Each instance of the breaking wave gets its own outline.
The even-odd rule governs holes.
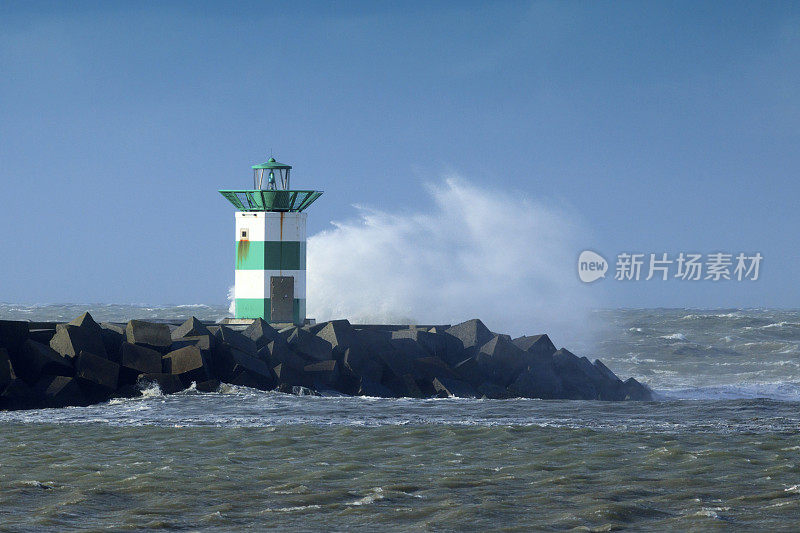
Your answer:
[[[579,238],[587,237],[576,216],[565,206],[545,205],[527,198],[477,186],[457,177],[450,177],[439,183],[424,187],[433,205],[405,215],[358,206],[355,220],[333,222],[333,228],[311,236],[308,241],[308,316],[321,320],[345,318],[357,323],[455,323],[479,316],[492,330],[519,334],[551,333],[562,343],[586,337],[586,314],[592,306],[586,287],[581,287],[574,270]]]
[[[772,383],[751,383],[678,388],[655,391],[664,399],[701,400],[730,400],[753,399],[766,399],[778,401],[800,401],[800,382],[776,382]]]

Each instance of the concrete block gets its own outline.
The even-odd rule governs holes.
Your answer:
[[[390,342],[392,347],[406,356],[412,359],[424,357],[429,355],[417,342],[410,338],[393,338]]]
[[[252,355],[256,354],[258,348],[255,341],[239,332],[225,326],[221,326],[215,335],[216,340],[238,350],[246,353]]]
[[[268,378],[261,374],[254,373],[242,367],[237,367],[234,371],[229,383],[233,385],[248,387],[261,390],[271,390],[275,384],[274,380]]]
[[[336,390],[350,396],[357,394],[360,389],[361,377],[346,363],[340,363],[340,374],[338,382],[336,385]]]
[[[29,336],[29,323],[26,321],[0,320],[0,347],[5,347],[11,355],[18,351]]]
[[[313,384],[314,388],[318,390],[335,389],[340,376],[340,365],[338,361],[332,360],[325,360],[307,365],[303,370]]]
[[[600,394],[592,375],[587,372],[587,367],[591,367],[592,371],[599,373],[588,361],[584,362],[578,357],[567,350],[562,348],[555,353],[552,357],[554,368],[563,385],[564,391],[563,398],[570,399],[599,399]]]
[[[424,357],[413,360],[414,375],[416,379],[431,381],[435,378],[446,378],[455,379],[456,377],[452,369],[443,361],[438,357]]]
[[[299,370],[285,363],[280,363],[272,368],[277,380],[280,385],[312,387],[311,376],[306,375],[303,370]]]
[[[477,387],[476,392],[481,398],[494,399],[506,399],[513,396],[509,394],[506,388],[491,382],[485,382]]]
[[[439,327],[432,327],[428,332],[431,336],[422,336],[422,338],[417,337],[422,346],[432,355],[439,357],[452,367],[473,354],[465,354],[464,346],[461,340],[449,334],[445,333],[446,329]]]
[[[455,395],[444,386],[438,379],[434,378],[432,381],[432,385],[435,392],[435,396],[442,398],[454,397]]]
[[[421,392],[423,398],[441,397],[437,391],[434,387],[433,380],[421,379],[415,378],[415,382]]]
[[[648,387],[640,383],[635,378],[630,378],[625,381],[623,386],[625,393],[624,400],[645,401],[651,401],[655,399],[652,390]]]
[[[43,375],[53,375],[72,376],[74,372],[71,362],[66,358],[60,355],[48,346],[29,339],[23,344],[21,351],[18,356],[12,358],[13,367],[16,374],[30,384],[34,384]]]
[[[610,370],[607,366],[598,359],[596,359],[593,364],[593,365],[600,373],[606,379],[613,382],[621,382],[614,372]]]
[[[330,344],[332,350],[336,350],[338,353],[343,354],[343,352],[357,341],[354,329],[348,320],[334,320],[326,323],[315,335]]]
[[[21,378],[14,378],[11,381],[0,394],[0,408],[5,409],[27,409],[41,407],[45,405],[44,399],[34,388],[29,385]]]
[[[193,316],[184,322],[174,330],[171,333],[171,338],[175,340],[191,336],[193,337],[207,335],[211,335],[208,329],[200,320]]]
[[[130,343],[151,348],[163,353],[168,350],[171,345],[172,341],[170,330],[167,324],[149,322],[141,320],[132,320],[127,323],[126,330],[126,341]]]
[[[492,339],[495,335],[478,319],[473,319],[450,327],[446,331],[447,334],[451,335],[461,341],[465,349],[481,346]]]
[[[125,328],[115,324],[105,323],[100,323],[100,332],[105,348],[106,352],[111,360],[113,354],[118,354],[122,343],[125,341]]]
[[[295,327],[291,334],[287,337],[287,342],[291,348],[302,355],[304,355],[314,361],[324,361],[332,358],[332,348],[329,342],[306,331],[299,327]]]
[[[453,369],[456,376],[460,379],[476,387],[485,381],[485,377],[483,369],[478,364],[474,357],[468,357],[456,365]]]
[[[518,337],[511,342],[525,352],[546,355],[550,356],[557,351],[555,346],[550,339],[548,335],[544,334]]]
[[[263,390],[269,390],[273,388],[277,382],[274,374],[268,363],[259,358],[233,348],[230,353],[233,360],[233,366],[229,383],[237,385],[242,385]]]
[[[310,363],[309,359],[304,358],[289,348],[289,345],[284,342],[275,340],[269,343],[261,350],[258,353],[268,361],[269,365],[273,368],[279,364],[286,364],[301,372],[306,365]]]
[[[261,349],[274,340],[278,335],[278,331],[268,323],[259,317],[242,332],[243,335],[255,342],[257,349]]]
[[[201,335],[197,336],[187,336],[174,340],[171,345],[169,351],[173,351],[188,346],[195,346],[201,350],[205,355],[211,353],[216,344],[216,338],[212,335]]]
[[[463,398],[474,398],[478,396],[477,391],[467,382],[451,378],[442,377],[440,378],[435,378],[433,385],[436,390],[436,382],[437,382],[448,391],[450,395]],[[437,394],[439,392],[437,388]]]
[[[383,351],[391,350],[391,337],[392,333],[389,331],[385,331],[369,329],[355,329],[355,336],[363,349],[372,356],[374,356]]]
[[[326,326],[329,322],[320,322],[318,323],[305,325],[301,327],[313,335],[315,335]]]
[[[397,377],[401,377],[406,374],[413,374],[414,370],[413,362],[413,358],[405,353],[396,349],[388,349],[390,350],[380,352],[377,354],[380,361],[382,361],[386,368]]]
[[[54,329],[31,329],[29,332],[29,337],[30,339],[43,344],[49,345],[51,340],[55,334],[56,330]]]
[[[197,383],[208,380],[211,377],[202,355],[200,349],[195,346],[188,346],[174,351],[170,352],[163,356],[162,361],[163,372],[179,376],[186,387],[193,382]]]
[[[406,397],[419,398],[428,397],[420,388],[418,384],[413,375],[409,374],[406,374],[400,377],[405,387],[406,394],[403,395]]]
[[[193,371],[204,367],[204,363],[201,351],[195,346],[187,346],[168,353],[162,357],[163,369],[164,373],[178,375]]]
[[[462,342],[451,335],[446,335],[438,331],[435,327],[430,330],[419,329],[414,327],[399,330],[392,333],[392,339],[399,339],[407,338],[416,342],[427,355],[437,357],[445,361],[450,365],[454,365],[463,359],[462,354],[464,350]]]
[[[229,331],[219,330],[216,339],[216,344],[212,352],[212,356],[209,361],[209,365],[210,375],[216,377],[226,383],[231,383],[234,378],[238,357],[243,354],[258,360],[258,351],[253,351],[256,345],[254,341],[238,333],[238,332]],[[232,343],[223,342],[222,337],[232,341]],[[246,348],[246,351],[238,348],[236,346]]]
[[[134,383],[128,384],[121,384],[121,381],[113,395],[114,398],[138,398],[143,396],[142,389]]]
[[[186,386],[178,375],[158,372],[159,373],[148,373],[140,374],[137,378],[137,386],[141,389],[149,388],[153,384],[157,384],[163,394],[173,394],[185,390]]]
[[[288,326],[279,328],[278,331],[278,336],[282,337],[286,341],[290,335],[297,329],[297,326],[291,325]]]
[[[543,367],[538,370],[534,369],[527,369],[522,372],[516,377],[514,382],[508,388],[510,394],[515,397],[546,399],[552,399],[563,398],[565,394],[563,386],[560,379],[553,370]]]
[[[394,397],[395,395],[393,391],[379,382],[372,381],[367,379],[362,379],[358,393],[359,396],[382,397]]]
[[[527,358],[522,350],[516,346],[507,338],[495,334],[487,343],[483,344],[475,355],[475,359],[483,374],[487,379],[504,387],[508,386],[527,365]]]
[[[378,358],[370,356],[362,346],[354,346],[346,349],[342,359],[342,362],[352,369],[354,373],[361,377],[362,380],[366,379],[375,383],[380,383],[383,377],[384,366]]]
[[[7,349],[4,347],[0,347],[0,391],[4,390],[6,386],[10,383],[12,379],[16,377],[11,365],[11,364]]]
[[[106,322],[101,322],[100,325],[101,329],[109,330],[120,335],[125,336],[126,332],[126,324],[122,324]]]
[[[162,372],[162,356],[160,352],[146,347],[124,342],[121,346],[115,361],[120,365],[120,380],[124,383],[134,383],[140,374],[156,374]]]
[[[75,358],[75,376],[86,392],[87,391],[98,393],[110,394],[117,388],[119,375],[119,365],[105,358],[87,351],[81,351],[79,355]]]
[[[69,322],[67,325],[85,328],[97,332],[95,333],[100,333],[101,326],[95,321],[89,312],[86,312]]]
[[[107,357],[105,346],[99,327],[96,329],[88,327],[69,325],[58,325],[55,334],[50,342],[50,347],[63,356],[73,359],[79,355],[83,350],[105,358]]]
[[[595,399],[607,401],[616,401],[623,400],[625,396],[622,382],[606,367],[600,363],[601,367],[592,363],[587,357],[580,357],[577,362],[581,371],[584,373],[593,384],[597,394]]]
[[[89,404],[89,402],[75,378],[63,376],[43,376],[37,383],[34,388],[44,399],[46,405],[50,407],[83,406]]]

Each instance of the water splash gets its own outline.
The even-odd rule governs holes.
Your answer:
[[[227,294],[227,298],[229,303],[228,310],[230,316],[235,316],[235,286],[231,285],[228,289]]]
[[[579,238],[585,238],[587,234],[568,207],[541,203],[494,189],[483,188],[452,175],[440,183],[427,185],[425,189],[434,203],[431,209],[409,214],[398,214],[357,206],[358,219],[333,223],[334,228],[311,236],[308,241],[308,316],[321,320],[345,318],[357,323],[455,323],[478,316],[494,331],[516,334],[549,332],[563,343],[586,337],[586,314],[592,305],[588,292],[578,281],[574,270]]]

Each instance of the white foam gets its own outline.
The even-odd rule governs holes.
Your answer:
[[[228,289],[227,296],[229,303],[228,311],[231,316],[235,316],[235,286],[231,285]]]
[[[783,328],[796,327],[800,326],[800,324],[798,323],[783,321],[775,323],[772,323],[762,326],[761,329],[772,329]]]
[[[706,400],[766,399],[785,401],[800,401],[800,383],[794,382],[764,382],[760,383],[747,383],[666,389],[658,389],[656,393],[667,399]]]
[[[421,191],[432,204],[430,208],[402,214],[356,206],[358,217],[354,220],[333,223],[333,228],[310,237],[308,241],[308,315],[320,321],[336,318],[347,318],[356,323],[437,323],[452,324],[478,317],[491,329],[516,334],[548,332],[558,340],[575,344],[578,338],[586,338],[589,311],[593,306],[590,290],[578,280],[575,270],[577,254],[588,234],[567,207],[541,203],[495,189],[479,187],[459,177],[450,177],[438,184],[429,184]]]
[[[376,501],[384,498],[383,491],[381,487],[374,487],[372,493],[357,500],[348,503],[347,505],[354,506],[359,506],[372,504]]]
[[[155,382],[149,382],[144,386],[140,388],[143,398],[150,398],[163,396],[163,394],[158,383],[154,381]]]
[[[303,511],[308,510],[319,509],[322,507],[317,504],[311,504],[313,505],[296,506],[277,508],[268,508],[263,510],[263,513],[280,512],[292,512]]]

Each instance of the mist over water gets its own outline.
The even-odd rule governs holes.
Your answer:
[[[568,206],[547,205],[526,197],[476,185],[458,176],[450,176],[439,182],[425,185],[426,199],[412,212],[396,213],[358,206],[355,219],[332,222],[333,227],[308,238],[307,282],[308,292],[308,315],[320,321],[344,317],[355,323],[398,323],[453,324],[472,318],[481,318],[491,330],[516,335],[549,332],[558,345],[586,337],[587,312],[595,304],[575,276],[574,263],[578,249],[577,238],[586,234]]]

